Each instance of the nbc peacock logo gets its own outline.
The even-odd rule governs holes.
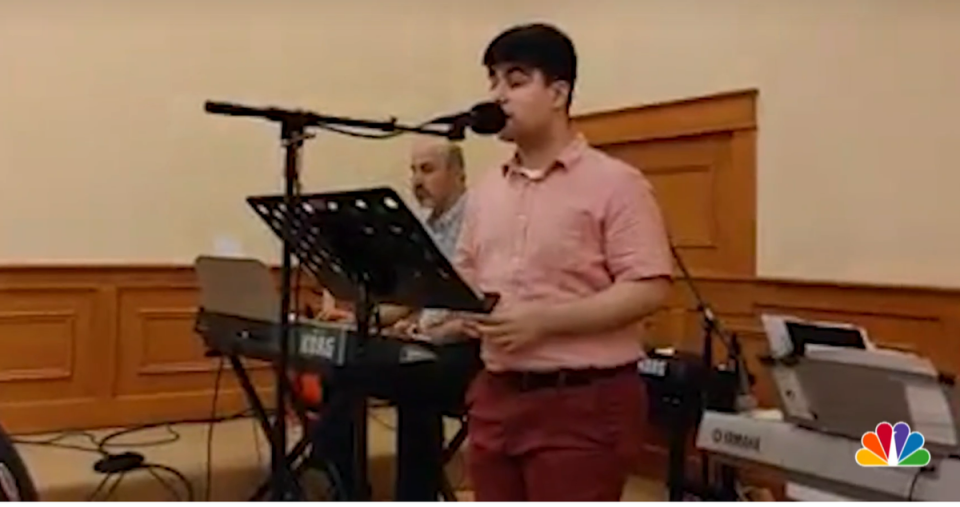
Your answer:
[[[862,447],[856,454],[856,462],[863,467],[885,466],[902,467],[924,467],[932,460],[929,451],[923,448],[924,438],[920,432],[912,432],[908,424],[904,422],[900,422],[892,426],[886,422],[879,423],[874,432],[865,432],[861,439]]]

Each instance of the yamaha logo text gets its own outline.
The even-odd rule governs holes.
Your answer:
[[[759,437],[728,430],[715,429],[712,433],[713,442],[756,452],[760,452],[761,441]]]

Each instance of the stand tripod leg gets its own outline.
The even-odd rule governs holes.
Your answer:
[[[359,501],[370,501],[372,496],[371,486],[369,482],[368,471],[368,404],[365,396],[361,396],[357,402],[355,416],[357,429],[355,433],[356,438],[355,447],[356,455],[354,460],[357,472],[357,490],[355,493]]]
[[[229,358],[231,365],[248,400],[248,402],[251,406],[262,430],[268,438],[271,436],[272,428],[265,408],[260,400],[252,383],[243,365],[236,355],[230,355]]]
[[[286,465],[288,469],[296,462],[298,458],[304,457],[291,472],[293,479],[290,481],[295,484],[299,484],[299,479],[304,468],[308,466],[308,458],[304,456],[309,445],[309,439],[306,436],[299,441],[291,452],[286,457]],[[251,501],[256,501],[263,500],[271,490],[272,480],[268,478],[265,482],[260,485],[256,491],[251,497]],[[304,498],[301,492],[300,498]]]
[[[667,480],[669,495],[669,501],[674,502],[683,500],[685,495],[686,483],[686,448],[687,432],[679,426],[675,426],[670,430],[669,443],[669,453],[668,476]]]
[[[719,472],[719,488],[718,495],[720,501],[738,501],[738,496],[736,487],[737,477],[736,471],[733,467],[726,465],[721,465]]]
[[[354,491],[349,492],[355,501],[370,501],[372,493],[368,475],[368,406],[366,389],[351,387],[346,394],[348,398],[349,408],[355,429],[353,467],[356,479]],[[375,305],[370,299],[369,288],[364,280],[357,280],[358,294],[358,300],[355,307],[355,319],[360,350],[360,354],[364,354],[365,347],[370,343],[371,334],[371,321],[375,311]]]
[[[274,425],[270,425],[270,419],[240,359],[232,354],[228,356],[232,367],[247,398],[261,429],[268,438],[273,437]],[[294,459],[302,453],[306,446],[305,442],[301,440],[289,456],[284,453],[284,460],[281,470],[285,477],[284,482],[288,485],[283,494],[286,499],[304,498],[296,477],[290,468]],[[272,488],[276,483],[276,478],[272,475],[254,494],[253,499],[262,499],[268,492],[277,497]],[[278,414],[278,420],[283,418],[283,414]]]

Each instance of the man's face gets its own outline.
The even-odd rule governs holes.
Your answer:
[[[525,137],[537,137],[560,115],[564,115],[566,110],[566,98],[569,93],[569,85],[562,81],[549,82],[540,71],[513,64],[500,64],[489,69],[489,79],[491,99],[501,104],[508,117],[507,126],[498,134],[501,140],[513,142]]]
[[[461,175],[453,168],[449,167],[449,159],[448,152],[442,144],[428,144],[415,145],[411,157],[411,188],[414,195],[420,205],[426,208],[433,209],[447,205],[459,187]]]

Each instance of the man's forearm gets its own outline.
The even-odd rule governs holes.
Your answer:
[[[558,304],[550,308],[545,318],[546,335],[567,335],[599,333],[625,327],[641,320],[661,308],[665,301],[670,289],[670,282],[664,278],[618,283],[604,291],[580,300]]]

